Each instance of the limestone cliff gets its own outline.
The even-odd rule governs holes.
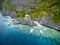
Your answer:
[[[3,4],[1,5],[3,5],[2,12],[2,13],[4,16],[7,15],[11,16],[13,18],[22,18],[26,15],[24,14],[30,14],[30,15],[32,19],[33,20],[37,21],[42,24],[56,29],[59,30],[60,30],[60,5],[59,7],[60,3],[59,2],[60,0],[48,0],[50,1],[46,0],[5,0]]]

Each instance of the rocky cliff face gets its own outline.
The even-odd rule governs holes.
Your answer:
[[[30,12],[32,9],[30,8],[30,6],[32,6],[32,8],[34,8],[37,7],[38,4],[40,2],[36,0],[36,1],[33,1],[33,0],[11,0],[9,3],[12,6],[16,9],[16,11],[22,11],[22,10],[25,10],[26,12]],[[39,18],[34,19],[36,21],[44,25],[49,26],[49,27],[55,28],[55,29],[60,30],[60,21],[58,25],[57,24],[55,24],[51,21],[51,18],[53,17],[53,15],[52,16],[44,16],[42,18],[39,17]],[[8,16],[9,15],[10,17],[12,17],[12,18],[16,18],[16,12],[15,11],[10,11],[5,8],[2,8],[2,14],[5,16],[6,15]],[[25,22],[21,24],[26,24],[28,21],[31,26],[33,23],[32,20],[29,19],[28,18],[26,19],[27,18],[23,19],[23,21],[22,22]],[[29,7],[26,8],[25,6],[29,6]],[[30,23],[31,21],[32,23]],[[21,19],[20,22],[21,22]],[[5,1],[6,2],[6,1]],[[33,15],[34,15],[34,14]],[[28,19],[28,20],[27,19]],[[30,20],[30,21],[29,20]]]
[[[34,19],[34,21],[36,21],[39,22],[39,23],[54,28],[54,29],[60,30],[60,24],[57,25],[53,23],[51,20],[51,17],[50,16],[47,17],[47,16],[45,16],[41,18],[36,18],[36,19]],[[14,11],[13,12],[4,9],[2,10],[2,13],[4,16],[9,16],[13,18],[16,18],[16,13]],[[20,24],[30,25],[30,26],[36,25],[33,23],[33,20],[30,21],[28,18],[26,19],[26,18],[25,19],[22,19],[22,21],[19,19],[19,21],[18,21]],[[31,17],[30,18],[31,18]],[[28,19],[28,20],[27,19]]]
[[[2,8],[2,4],[4,1],[5,0],[0,0],[0,11]]]
[[[45,16],[44,17],[43,16],[40,22],[40,23],[44,25],[55,29],[60,30],[60,24],[56,25],[58,24],[54,24],[51,20],[51,19],[50,15],[49,17]]]
[[[3,16],[9,16],[13,18],[16,18],[16,12],[14,11],[10,11],[5,8],[2,8],[2,12],[1,10]]]
[[[38,1],[37,0],[33,1],[35,0],[5,0],[4,3],[7,3],[16,9],[16,11],[20,11],[24,10],[28,12],[29,11],[31,11],[31,8],[30,7],[34,8],[35,7],[38,5]],[[28,6],[29,6],[29,7],[28,8]]]

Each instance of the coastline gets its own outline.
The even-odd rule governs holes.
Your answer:
[[[32,19],[31,19],[31,17],[29,16],[29,14],[26,14],[25,17],[23,19],[17,18],[16,17],[15,18],[12,18],[9,14],[8,16],[10,16],[12,19],[15,19],[14,24],[18,25],[17,24],[28,25],[28,26],[36,26],[36,24],[34,23],[34,21],[38,22],[40,24],[44,26],[54,29],[60,32],[60,30],[55,28],[55,25],[53,25],[53,27],[51,26],[53,23],[51,23],[49,24],[49,22],[48,21],[46,21],[47,17],[43,17],[41,21],[40,18],[38,18],[34,20]],[[46,23],[45,22],[48,22],[48,24]],[[42,22],[42,23],[39,22]],[[14,14],[15,15],[15,14]],[[3,15],[4,16],[4,15]],[[43,20],[43,21],[42,21]],[[45,22],[44,21],[45,21]],[[51,25],[50,24],[51,24]],[[57,27],[57,26],[56,27]]]

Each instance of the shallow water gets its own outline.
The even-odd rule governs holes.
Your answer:
[[[16,25],[12,25],[14,24],[8,25],[7,22],[8,24],[7,19],[9,20],[12,19],[7,16],[8,17],[2,17],[0,13],[0,45],[60,45],[60,32],[59,32],[55,30],[41,25],[39,26],[35,26],[31,27],[26,25],[20,25],[22,24]],[[33,29],[33,31],[30,30]]]

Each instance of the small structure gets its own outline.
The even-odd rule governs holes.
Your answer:
[[[29,19],[30,21],[31,19],[31,18],[29,14],[25,14],[25,18]]]

